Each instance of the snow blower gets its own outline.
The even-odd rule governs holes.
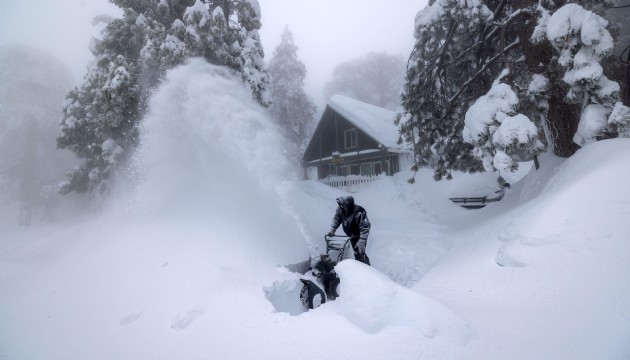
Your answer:
[[[320,255],[319,259],[311,268],[312,271],[300,279],[304,285],[300,293],[300,299],[303,305],[308,309],[313,309],[324,303],[328,300],[335,300],[339,295],[337,291],[340,280],[334,269],[335,265],[344,259],[345,250],[349,245],[350,241],[348,236],[327,235],[324,237],[326,244],[326,254]],[[331,253],[335,256],[333,261],[331,257]]]

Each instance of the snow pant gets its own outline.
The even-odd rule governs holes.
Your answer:
[[[365,252],[365,251],[362,252],[358,249],[357,244],[359,241],[359,237],[355,237],[350,239],[351,243],[354,253],[355,260],[359,261],[369,266],[370,266],[370,262],[369,258]]]
[[[340,283],[340,279],[334,271],[333,272],[324,274],[322,276],[322,281],[327,298],[331,300],[335,300],[339,295],[337,291],[338,286]]]
[[[320,260],[315,264],[314,268],[318,273],[320,275],[317,275],[320,279],[325,291],[327,298],[333,300],[339,296],[337,292],[337,288],[340,283],[340,280],[334,269],[335,263],[330,259],[328,255],[322,255]]]

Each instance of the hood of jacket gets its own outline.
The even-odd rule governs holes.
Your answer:
[[[354,198],[351,196],[343,196],[336,199],[336,200],[339,206],[343,209],[344,213],[349,214],[353,212],[355,207]]]

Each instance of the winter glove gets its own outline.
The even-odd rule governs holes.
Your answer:
[[[365,251],[366,239],[359,239],[359,240],[356,245],[356,249],[355,251],[360,254],[365,254]]]
[[[335,235],[335,230],[331,229],[328,233],[327,236],[330,237],[331,237]]]

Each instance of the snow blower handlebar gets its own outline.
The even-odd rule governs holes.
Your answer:
[[[345,242],[346,243],[350,240],[350,236],[346,235],[333,235],[328,234],[324,235],[324,241],[325,239],[327,245],[329,245],[332,243],[336,243],[340,242],[343,243]],[[343,241],[340,239],[349,239],[344,241]]]
[[[338,262],[342,260],[344,255],[345,249],[348,245],[350,241],[350,236],[342,235],[331,235],[326,234],[324,237],[326,244],[326,254],[329,255],[331,251],[336,251],[338,254],[337,258],[332,260]]]
[[[335,235],[337,234],[331,235],[327,234],[324,236],[326,240],[327,238],[338,237],[347,238],[350,236],[344,235]]]

